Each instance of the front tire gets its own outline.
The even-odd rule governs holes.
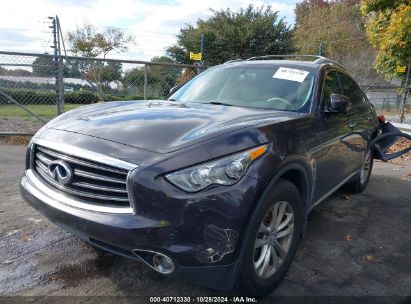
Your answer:
[[[245,249],[237,284],[239,291],[248,295],[258,297],[263,297],[270,293],[280,282],[288,270],[296,253],[297,247],[302,235],[303,221],[303,211],[301,198],[298,189],[291,182],[284,180],[280,180],[274,186],[272,191],[260,202],[255,211],[250,222],[244,242]]]

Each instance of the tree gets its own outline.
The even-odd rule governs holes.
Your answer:
[[[103,66],[101,72],[101,80],[104,84],[107,88],[108,87],[110,82],[116,81],[120,81],[122,78],[122,64],[119,62],[108,62],[108,64]]]
[[[126,87],[139,86],[144,84],[144,69],[142,68],[133,68],[135,69],[128,70],[125,74],[122,81],[124,86]]]
[[[70,59],[65,60],[63,64],[63,73],[64,77],[71,78],[82,78],[82,77],[88,69],[90,65],[90,63],[84,60],[74,59],[68,58]]]
[[[331,2],[323,0],[306,0],[297,3],[295,11],[296,15],[296,19],[294,37],[295,46],[300,54],[318,54],[321,48],[324,55],[341,63],[347,68],[362,85],[383,82],[383,78],[379,76],[373,66],[374,60],[376,55],[374,49],[367,39],[364,24],[364,20],[360,12],[359,0],[338,0]]]
[[[126,51],[128,49],[128,45],[133,41],[133,38],[120,29],[113,27],[107,27],[101,32],[98,31],[95,26],[85,23],[82,27],[77,27],[77,29],[68,33],[68,40],[71,47],[70,51],[77,55],[91,57],[95,57],[102,56],[104,59],[110,51],[116,50],[122,52]]]
[[[49,56],[38,56],[33,62],[33,73],[32,71],[33,76],[46,77],[53,77],[55,74],[55,66],[53,61],[53,57]]]
[[[32,73],[29,71],[22,69],[15,69],[11,70],[4,68],[0,66],[0,75],[5,76],[17,76],[21,77],[28,76],[32,76]]]
[[[361,9],[363,15],[367,17],[367,22],[366,27],[368,36],[372,45],[376,47],[378,52],[375,64],[378,71],[385,74],[388,78],[397,77],[404,80],[405,74],[396,72],[396,66],[408,66],[411,56],[411,4],[410,0],[362,0]]]
[[[8,75],[11,76],[25,77],[26,76],[32,76],[32,73],[31,72],[24,69],[16,69],[12,70],[9,70]]]
[[[179,77],[181,76],[182,69],[178,67],[173,66],[161,65],[148,65],[148,73],[152,79],[160,84],[159,92],[160,96],[167,96],[171,88],[175,86]],[[175,63],[171,58],[164,56],[158,57],[153,57],[150,62],[157,63]]]
[[[203,34],[205,38],[204,57],[204,63],[210,65],[218,64],[236,58],[244,58],[261,55],[278,54],[290,53],[293,49],[291,40],[292,36],[292,32],[288,24],[282,19],[278,18],[278,12],[273,11],[270,6],[255,7],[252,4],[245,9],[242,9],[238,12],[234,12],[229,9],[219,11],[211,10],[213,14],[211,17],[205,20],[199,19],[195,26],[189,25],[181,29],[177,39],[177,44],[172,46],[167,49],[167,54],[174,60],[181,63],[193,63],[189,58],[189,52],[199,52],[201,35]]]
[[[182,69],[177,67],[164,65],[148,64],[146,68],[147,72],[147,89],[152,97],[164,97],[169,94],[170,89],[176,85],[178,80],[181,75]],[[142,95],[144,92],[144,73],[145,75],[144,67],[138,67],[130,70],[126,72],[122,80],[123,86],[134,94]],[[171,58],[164,56],[153,57],[150,62],[157,63],[175,63]]]
[[[85,74],[85,79],[91,79],[97,84],[98,84],[97,88],[100,95],[105,99],[104,91],[110,89],[109,82],[117,81],[121,80],[122,76],[122,67],[121,63],[114,62],[110,62],[106,65],[104,65],[100,62],[93,67],[88,70]]]
[[[79,27],[74,31],[68,33],[68,39],[71,52],[77,55],[89,57],[101,57],[106,58],[109,52],[116,50],[122,52],[126,51],[133,38],[120,29],[112,27],[107,27],[102,31],[98,31],[93,25],[85,23],[81,28]],[[76,68],[81,69],[82,77],[91,85],[97,89],[100,100],[106,100],[103,87],[107,87],[109,82],[121,79],[121,66],[119,68],[112,64],[106,64],[101,61],[89,60],[91,61],[85,61],[80,64],[72,65],[74,73]]]
[[[380,72],[385,74],[389,78],[397,77],[405,82],[405,73],[398,73],[395,66],[411,66],[411,0],[363,0],[361,8],[362,12],[367,18],[367,30],[368,36],[371,42],[378,50],[375,66]],[[403,122],[405,115],[405,107],[408,94],[407,83],[405,83],[405,88],[402,93],[404,95],[402,104],[400,110],[400,122]]]

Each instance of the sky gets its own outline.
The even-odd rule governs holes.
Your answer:
[[[86,22],[92,24],[101,29],[107,26],[114,26],[122,29],[128,34],[134,37],[135,41],[125,53],[112,53],[107,57],[116,58],[125,58],[141,60],[148,60],[153,57],[165,54],[165,48],[176,42],[176,35],[185,24],[195,24],[196,20],[200,18],[204,19],[211,15],[210,8],[217,10],[229,8],[235,11],[241,8],[247,7],[250,3],[256,6],[271,5],[274,10],[279,11],[279,16],[284,18],[288,23],[293,24],[294,20],[294,11],[296,0],[208,0],[204,1],[198,0],[153,0],[149,1],[139,0],[13,0],[2,3],[0,23],[0,50],[31,52],[51,52],[52,35],[50,27],[50,20],[46,17],[58,15],[60,20],[63,36],[67,36],[67,32],[75,29]]]

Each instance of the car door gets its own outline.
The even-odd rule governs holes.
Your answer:
[[[370,147],[373,149],[373,153],[375,158],[385,161],[399,157],[411,150],[411,146],[391,154],[387,152],[390,146],[396,142],[400,137],[411,139],[411,136],[402,132],[390,123],[379,123],[375,110],[364,93],[355,81],[348,75],[341,71],[337,72],[344,95],[350,99],[352,104],[351,117],[349,123],[353,131],[353,144],[352,162],[357,168],[362,165],[363,157]]]
[[[341,86],[342,86],[343,94],[349,98],[351,102],[351,108],[349,114],[349,121],[347,122],[350,129],[350,139],[351,151],[350,160],[353,171],[361,169],[365,155],[368,151],[368,145],[372,136],[375,132],[378,124],[375,120],[375,113],[357,84],[352,78],[342,71],[338,71],[337,74],[339,78]]]
[[[352,157],[352,149],[350,145],[353,139],[350,134],[351,130],[349,123],[351,118],[350,113],[334,113],[330,111],[330,98],[331,94],[343,94],[336,70],[330,69],[325,71],[320,102],[321,104],[319,112],[319,117],[322,127],[320,136],[323,142],[321,149],[320,157],[316,161],[316,188],[314,194],[314,201],[317,201],[334,189],[351,174],[353,170],[353,166],[350,162]]]

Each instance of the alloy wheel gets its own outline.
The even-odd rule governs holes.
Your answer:
[[[362,167],[361,169],[360,178],[360,183],[363,184],[365,183],[368,177],[371,166],[371,151],[369,151],[366,156]]]
[[[284,261],[290,248],[294,233],[294,213],[290,204],[285,201],[278,201],[268,211],[264,217],[259,229],[254,245],[254,268],[258,276],[265,279],[273,276]]]

